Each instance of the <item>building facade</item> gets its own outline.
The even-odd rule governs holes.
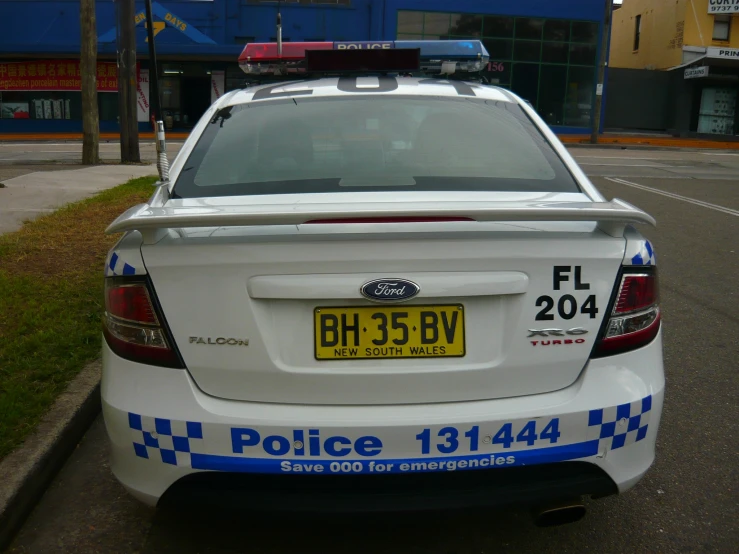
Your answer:
[[[736,136],[739,132],[739,112],[736,108],[739,85],[739,0],[624,0],[622,6],[614,12],[610,54],[611,67],[671,72],[671,79],[659,81],[665,83],[665,102],[671,106],[668,128],[680,134],[714,134]]]
[[[596,0],[358,0],[283,0],[280,4],[284,41],[353,41],[411,39],[482,39],[491,55],[485,76],[491,82],[511,89],[529,101],[556,131],[564,133],[589,133],[591,127],[605,2]],[[261,0],[154,0],[153,5],[155,34],[160,68],[162,101],[168,126],[177,129],[190,129],[216,96],[244,85],[244,76],[235,61],[246,43],[275,41],[278,2]],[[79,0],[0,0],[0,132],[71,132],[81,130],[81,101],[79,89]],[[117,131],[118,104],[116,70],[116,1],[100,0],[96,2],[99,58],[98,79],[101,130]],[[139,69],[139,128],[148,130],[148,62],[143,2],[137,2],[135,15]]]

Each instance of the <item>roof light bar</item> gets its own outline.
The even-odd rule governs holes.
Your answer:
[[[489,61],[489,55],[483,44],[478,40],[465,40],[431,41],[375,41],[353,42],[307,42],[283,43],[281,56],[275,43],[248,43],[239,57],[239,62],[242,70],[251,75],[283,75],[306,72],[306,51],[317,50],[389,50],[394,49],[413,50],[418,49],[420,53],[420,67],[421,71],[439,74],[450,74],[482,71]],[[337,64],[335,71],[360,71],[365,70],[361,65],[355,68],[349,68],[346,63]],[[391,65],[383,70],[392,71],[397,70]],[[373,70],[382,70],[373,66]]]
[[[349,50],[306,50],[305,70],[309,73],[360,73],[383,72],[411,73],[419,70],[421,66],[418,48],[412,49],[397,49]]]

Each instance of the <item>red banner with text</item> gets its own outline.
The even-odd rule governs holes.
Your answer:
[[[81,91],[80,63],[78,60],[57,60],[41,61],[36,60],[25,62],[0,62],[0,91]],[[116,62],[97,62],[97,91],[102,92],[118,92],[117,66]]]

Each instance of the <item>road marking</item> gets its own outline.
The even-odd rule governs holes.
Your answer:
[[[616,183],[647,191],[674,199],[683,201],[727,214],[739,217],[739,211],[691,198],[638,184],[618,178],[606,177],[606,179]]]
[[[721,153],[705,152],[701,152],[702,155],[711,156],[739,156],[739,153]]]
[[[661,164],[631,164],[593,163],[583,162],[578,165],[585,166],[594,166],[617,167],[643,167],[660,168],[664,169],[672,166]]]
[[[626,160],[640,160],[663,161],[672,161],[671,159],[667,158],[639,157],[635,157],[627,156],[623,157],[619,156],[585,156],[573,154],[576,159],[603,159]]]

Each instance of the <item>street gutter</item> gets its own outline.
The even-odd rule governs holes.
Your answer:
[[[8,547],[25,520],[101,410],[100,389],[101,361],[97,360],[88,364],[71,382],[66,391],[59,396],[50,410],[42,419],[36,430],[23,443],[0,462],[0,552]]]

